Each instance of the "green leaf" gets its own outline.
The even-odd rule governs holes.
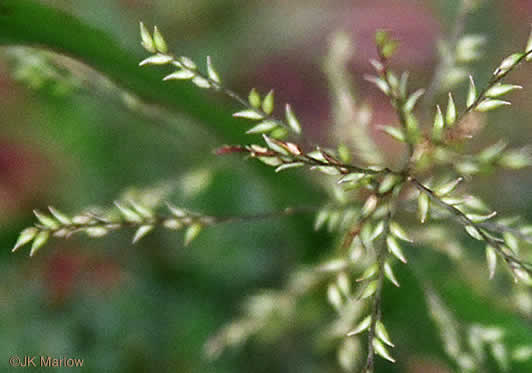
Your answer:
[[[477,174],[481,170],[479,165],[477,162],[473,162],[468,160],[465,160],[454,165],[454,166],[459,173],[460,174],[466,175],[470,175]]]
[[[355,182],[360,180],[366,176],[365,174],[361,173],[350,173],[338,179],[337,183],[340,184],[346,183],[349,182]]]
[[[327,209],[321,209],[316,215],[315,221],[314,224],[314,230],[317,231],[321,228],[322,228],[329,218],[330,216],[331,211]]]
[[[488,220],[496,216],[497,215],[496,211],[494,211],[489,214],[484,215],[476,214],[467,214],[467,217],[474,223],[480,223]]]
[[[397,222],[393,221],[392,221],[389,228],[391,233],[396,237],[402,240],[409,242],[413,242],[413,240],[409,237],[408,236],[404,230]]]
[[[476,88],[475,83],[472,76],[470,74],[469,79],[469,83],[470,81],[469,88],[466,103],[467,108],[473,107],[472,106],[477,98],[477,92]]]
[[[370,195],[366,200],[366,201],[361,210],[361,216],[364,217],[371,215],[375,210],[377,206],[378,200],[378,198],[374,195]]]
[[[278,126],[277,122],[272,120],[268,120],[261,122],[247,131],[245,132],[248,134],[266,133],[272,130]]]
[[[139,215],[131,209],[127,207],[124,206],[118,202],[113,203],[115,204],[115,205],[118,209],[120,213],[124,218],[126,221],[134,223],[141,223],[143,220],[140,215]]]
[[[532,52],[532,29],[529,35],[525,49],[526,54],[527,53]],[[529,55],[526,60],[529,61],[530,61],[532,55]]]
[[[369,239],[371,241],[373,241],[384,232],[385,224],[383,220],[380,220],[376,225]],[[375,267],[375,271],[377,268],[378,267]]]
[[[197,66],[194,61],[193,61],[189,58],[185,56],[181,56],[179,59],[180,64],[184,66],[186,68],[192,70],[196,70],[197,68]]]
[[[418,198],[418,215],[421,222],[422,223],[424,223],[427,219],[428,214],[430,205],[430,200],[427,194],[422,192],[421,192]]]
[[[400,178],[398,175],[391,174],[387,174],[383,179],[379,185],[378,191],[381,195],[388,192],[399,182]]]
[[[485,96],[488,97],[494,98],[499,97],[508,93],[514,90],[522,89],[523,87],[519,85],[505,84],[498,83],[486,91]]]
[[[456,108],[454,100],[452,95],[449,91],[448,97],[448,101],[446,115],[446,124],[450,127],[452,127],[456,120],[457,116]]]
[[[342,162],[346,164],[350,162],[352,158],[350,150],[345,144],[341,143],[337,145],[337,152],[339,157]]]
[[[375,34],[375,41],[378,47],[381,48],[387,43],[388,43],[390,39],[390,35],[388,31],[384,30],[377,30]]]
[[[475,110],[481,112],[485,112],[493,110],[499,108],[503,106],[511,105],[511,103],[507,101],[492,99],[485,99],[476,106]]]
[[[250,92],[248,98],[248,100],[250,104],[252,107],[257,109],[260,108],[261,104],[261,100],[260,95],[256,89],[254,87]]]
[[[386,74],[387,80],[392,91],[394,92],[398,92],[399,88],[399,81],[397,77],[392,71],[388,70]]]
[[[276,167],[284,163],[282,161],[277,157],[272,157],[260,156],[256,158],[258,159],[265,164],[274,167]]]
[[[445,124],[442,112],[440,107],[438,104],[433,124],[432,138],[436,141],[440,141],[443,133],[444,124]]]
[[[164,81],[175,79],[182,80],[190,79],[194,77],[195,73],[189,70],[187,70],[183,69],[175,72],[164,77],[163,80]]]
[[[257,111],[253,110],[244,110],[233,114],[233,117],[246,118],[244,119],[259,120],[264,118],[264,116],[262,114]]]
[[[286,163],[279,166],[275,169],[275,172],[279,172],[284,170],[292,168],[296,168],[304,166],[304,163],[300,162],[293,162],[289,163]]]
[[[162,54],[157,54],[152,56],[151,56],[143,60],[139,63],[139,66],[143,66],[148,64],[161,65],[170,63],[173,60],[171,56],[166,55]]]
[[[376,322],[376,326],[375,332],[376,330],[376,336],[387,345],[391,347],[395,347],[393,343],[392,344],[391,339],[383,323],[380,320]]]
[[[387,246],[389,251],[396,257],[401,261],[406,264],[407,262],[406,258],[400,246],[397,241],[392,235],[388,235],[386,239]]]
[[[341,174],[339,170],[334,166],[314,166],[310,169],[315,170],[317,170],[327,175],[336,176]]]
[[[288,134],[288,130],[284,127],[278,126],[278,127],[271,131],[269,135],[271,137],[277,139],[285,139]]]
[[[40,231],[42,232],[38,233],[33,241],[29,256],[33,257],[41,247],[45,245],[48,240],[50,236],[50,232],[48,231]]]
[[[475,227],[471,225],[468,225],[464,227],[467,233],[472,237],[478,240],[483,240],[483,238],[478,229]]]
[[[395,139],[401,142],[406,142],[406,137],[402,129],[397,127],[384,125],[380,125],[382,126],[378,126],[378,129],[386,133]]]
[[[19,248],[23,246],[32,241],[39,232],[39,230],[35,227],[31,227],[24,229],[20,234],[14,247],[11,252],[14,252]]]
[[[183,224],[177,219],[165,219],[163,222],[164,229],[165,228],[171,230],[176,230],[174,231],[180,230],[183,226]]]
[[[144,226],[140,226],[135,233],[134,238],[133,236],[132,243],[134,244],[144,237],[152,231],[153,231],[154,227],[153,225],[142,225]]]
[[[379,268],[377,263],[375,263],[367,268],[363,273],[361,277],[360,277],[355,281],[359,282],[372,278],[378,273]]]
[[[399,91],[400,95],[402,98],[406,98],[407,94],[407,89],[408,83],[409,73],[410,72],[406,71],[402,73],[401,76],[399,84]]]
[[[153,39],[154,45],[157,50],[161,53],[165,54],[168,50],[166,42],[156,26],[154,26]]]
[[[192,81],[193,83],[200,88],[204,88],[207,89],[211,87],[211,83],[206,79],[198,75],[192,79]]]
[[[419,89],[415,91],[415,92],[411,94],[404,105],[404,110],[407,112],[411,112],[414,108],[420,97],[425,93],[425,89]]]
[[[494,74],[496,76],[504,74],[514,67],[519,61],[523,56],[523,54],[521,53],[514,53],[504,59],[495,71]]]
[[[358,324],[353,330],[347,333],[347,336],[354,336],[359,334],[363,332],[369,328],[371,324],[371,320],[372,320],[371,316],[367,316],[360,322]]]
[[[50,205],[49,210],[52,215],[57,221],[63,225],[70,225],[72,224],[72,220],[66,215],[53,207],[51,207]]]
[[[211,80],[219,84],[221,83],[221,81],[219,75],[215,69],[212,63],[212,60],[210,56],[208,56],[207,59],[207,65],[208,75]]]
[[[274,107],[274,90],[269,90],[271,91],[267,94],[262,103],[262,109],[265,114],[270,115],[272,114]]]
[[[187,246],[198,236],[202,229],[202,225],[198,223],[194,223],[187,228],[184,235],[184,245]]]
[[[268,136],[264,134],[263,133],[263,138],[270,149],[277,153],[284,155],[289,155],[289,152],[282,146],[279,143],[272,139]]]
[[[140,22],[140,23],[141,45],[148,51],[152,53],[156,53],[156,48],[155,50],[154,42],[148,30],[142,22]]]
[[[419,124],[417,119],[416,116],[411,113],[405,113],[406,126],[407,138],[407,142],[413,144],[418,142],[421,136],[421,132],[419,128]]]
[[[182,218],[187,216],[188,215],[186,211],[186,210],[183,209],[175,206],[167,202],[166,204],[168,208],[172,214],[173,215],[178,218]]]
[[[147,208],[141,204],[132,200],[129,200],[129,204],[134,208],[135,212],[136,212],[146,219],[151,219],[154,217],[154,213],[151,209]]]
[[[435,193],[440,197],[441,197],[445,196],[453,191],[459,184],[459,183],[463,181],[463,177],[460,177],[456,179],[439,186],[435,189]]]
[[[400,287],[400,285],[397,279],[394,274],[391,265],[390,266],[389,262],[386,262],[383,267],[386,278],[391,282],[397,287]]]
[[[372,342],[373,346],[375,350],[376,354],[393,363],[395,363],[395,361],[388,351],[384,345],[379,339],[375,338],[374,338]]]
[[[350,297],[351,295],[351,282],[349,277],[347,273],[345,272],[341,272],[337,275],[336,279],[336,283],[338,288],[345,297]]]
[[[383,57],[387,59],[391,58],[396,51],[399,45],[398,41],[394,40],[390,40],[389,42],[385,44],[381,50],[381,53]]]
[[[328,286],[327,296],[328,300],[331,305],[338,311],[341,307],[343,303],[342,297],[340,292],[337,286],[333,284],[332,284]]]
[[[283,145],[290,154],[297,156],[302,154],[302,151],[299,145],[289,142],[284,142],[284,145]]]
[[[34,214],[37,218],[40,223],[47,228],[51,229],[55,229],[59,228],[59,223],[54,219],[44,214],[37,210],[33,210]]]
[[[373,281],[369,282],[362,292],[359,298],[361,300],[368,298],[374,295],[377,289],[378,283],[377,279]]]
[[[316,149],[309,153],[307,153],[307,157],[309,157],[317,161],[325,163],[329,163],[328,162],[323,155],[318,146]]]
[[[300,134],[301,132],[301,126],[290,105],[286,104],[285,110],[286,112],[286,116],[287,122],[289,126],[296,134]]]
[[[503,235],[504,240],[506,245],[514,252],[517,253],[519,250],[519,243],[516,237],[516,236],[509,232],[504,232]]]
[[[390,93],[390,87],[389,87],[387,82],[383,79],[372,75],[368,75],[364,78],[369,82],[370,82],[376,85],[378,89],[382,91],[387,97]]]
[[[522,283],[528,286],[532,286],[532,278],[528,272],[522,269],[518,268],[514,268],[512,271],[513,275],[514,273],[514,278],[518,280],[518,281],[522,281]]]
[[[497,260],[497,255],[495,250],[492,246],[488,245],[487,245],[485,250],[489,273],[489,277],[491,280],[494,276],[496,270]]]

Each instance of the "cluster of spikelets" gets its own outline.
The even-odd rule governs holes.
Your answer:
[[[532,265],[525,260],[532,254],[521,250],[532,240],[532,227],[514,219],[500,219],[477,197],[461,192],[461,184],[475,174],[497,167],[519,169],[532,163],[527,149],[507,149],[506,143],[498,142],[473,155],[462,153],[460,146],[477,131],[478,114],[511,105],[500,98],[521,86],[503,83],[504,78],[522,62],[532,60],[532,35],[523,51],[509,56],[499,64],[484,89],[477,89],[474,79],[469,76],[469,88],[464,108],[459,110],[452,93],[448,93],[446,109],[437,105],[430,129],[422,126],[416,109],[425,90],[409,91],[407,72],[398,76],[389,68],[389,62],[398,45],[387,32],[378,32],[376,36],[378,59],[371,61],[376,74],[366,77],[388,97],[397,114],[399,126],[380,126],[381,130],[406,146],[406,158],[396,170],[379,164],[353,164],[351,151],[343,145],[335,149],[301,146],[302,127],[290,105],[285,105],[283,118],[274,116],[274,95],[272,90],[263,97],[253,88],[246,99],[224,86],[211,60],[207,57],[205,74],[192,59],[170,55],[166,42],[157,28],[151,34],[142,23],[140,27],[143,47],[151,53],[140,65],[166,65],[176,68],[162,80],[188,80],[200,88],[222,93],[243,106],[233,117],[249,120],[252,124],[247,134],[261,135],[261,143],[221,146],[216,154],[242,154],[274,167],[276,172],[305,167],[333,177],[330,188],[334,197],[316,212],[316,229],[327,226],[329,230],[341,232],[342,256],[293,276],[286,289],[253,298],[250,314],[225,328],[207,344],[208,352],[215,356],[225,346],[239,343],[265,325],[269,314],[281,311],[287,317],[295,317],[291,299],[303,295],[321,281],[328,281],[328,299],[339,315],[340,335],[347,336],[339,361],[350,362],[349,354],[360,349],[358,335],[368,332],[367,355],[364,371],[373,371],[375,354],[394,362],[389,349],[394,346],[382,318],[382,290],[386,280],[399,287],[393,268],[397,261],[407,264],[408,256],[404,246],[414,243],[397,220],[396,213],[410,210],[411,205],[417,205],[417,213],[421,224],[430,220],[451,219],[459,223],[472,238],[484,242],[489,276],[494,277],[498,260],[504,262],[514,280],[532,286]],[[81,231],[92,237],[99,237],[117,229],[135,227],[134,243],[160,226],[175,230],[185,228],[185,244],[195,238],[203,227],[233,220],[239,217],[214,217],[191,212],[168,204],[168,214],[157,214],[155,206],[145,206],[135,201],[115,203],[115,208],[102,211],[89,211],[70,217],[51,207],[48,214],[35,211],[38,223],[21,233],[14,250],[31,243],[31,256],[52,237],[67,237]],[[478,39],[464,38],[457,49],[465,60],[477,55]],[[498,339],[478,325],[474,332],[491,343]],[[450,348],[449,354],[455,353],[458,365],[465,370],[470,362]],[[440,310],[437,322],[446,329],[450,317]],[[441,305],[435,294],[429,296],[433,310]],[[437,167],[444,165],[447,172],[440,174]],[[296,210],[288,209],[280,213],[293,214]],[[495,357],[504,358],[494,347]]]
[[[132,242],[135,243],[151,232],[158,225],[170,230],[176,230],[185,229],[184,238],[185,245],[191,242],[200,232],[203,226],[219,223],[221,219],[198,214],[167,204],[168,212],[165,216],[155,214],[153,210],[133,201],[125,203],[115,202],[115,208],[107,211],[91,210],[70,217],[53,207],[49,207],[49,213],[33,210],[38,222],[34,227],[29,227],[22,231],[14,247],[13,251],[31,242],[30,256],[34,255],[52,236],[60,238],[67,238],[76,233],[83,232],[93,238],[102,237],[115,230],[131,227],[136,229]]]

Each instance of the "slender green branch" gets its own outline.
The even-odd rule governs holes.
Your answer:
[[[528,242],[532,242],[532,235],[523,233],[522,231],[516,228],[509,227],[505,225],[493,222],[484,222],[478,223],[479,226],[490,231],[495,232],[502,234],[506,233],[510,233],[519,239]]]
[[[256,113],[264,121],[271,121],[279,125],[288,130],[292,129],[285,121],[265,112],[261,107],[255,107],[239,94],[223,85],[219,80],[217,81],[212,78],[207,74],[205,74],[196,69],[189,69],[186,65],[179,62],[178,58],[170,54],[166,54],[172,58],[172,64],[201,78],[208,82],[210,86],[214,91],[219,92],[230,98],[242,106],[246,109]]]
[[[370,314],[371,320],[368,331],[368,352],[364,372],[367,373],[372,373],[374,369],[374,364],[375,354],[387,355],[387,352],[378,350],[383,348],[380,340],[384,340],[387,344],[393,346],[386,333],[383,325],[381,321],[382,317],[382,292],[386,276],[386,264],[389,257],[391,256],[389,244],[389,236],[391,232],[390,226],[398,204],[398,197],[404,184],[398,184],[391,194],[388,203],[388,212],[384,220],[384,225],[381,243],[377,248],[376,257],[376,263],[377,267],[376,278],[377,283],[375,292],[372,299],[371,312]],[[393,361],[392,357],[386,356],[388,360]]]
[[[460,126],[461,121],[466,117],[466,115],[474,111],[484,100],[488,99],[486,93],[505,78],[508,74],[515,70],[520,64],[528,59],[532,54],[532,49],[528,51],[520,54],[512,55],[502,62],[501,65],[497,68],[489,81],[472,102],[458,115],[454,124],[454,127]],[[504,66],[507,62],[508,66]]]
[[[391,74],[388,64],[388,59],[383,56],[379,49],[380,62],[382,65],[381,77],[387,86],[389,91],[389,98],[391,99],[391,103],[396,113],[402,128],[406,137],[407,150],[407,154],[403,169],[406,170],[408,169],[412,160],[414,152],[414,145],[413,140],[410,135],[410,130],[408,124],[407,115],[404,110],[405,102],[405,98],[397,91],[398,87],[390,81],[390,75]]]
[[[383,239],[378,249],[376,258],[378,269],[377,280],[377,288],[373,297],[370,316],[371,317],[371,321],[368,332],[368,349],[364,372],[367,373],[372,373],[374,369],[375,351],[376,327],[382,316],[382,291],[384,283],[384,264],[389,254],[386,248],[386,240]],[[389,225],[391,218],[391,214],[389,214],[385,221],[384,237],[388,236],[389,230]]]
[[[432,190],[424,185],[413,177],[409,177],[408,181],[412,183],[420,192],[424,193],[433,201],[440,206],[445,209],[461,223],[466,227],[473,227],[483,240],[488,244],[495,249],[497,253],[501,256],[513,272],[516,270],[524,270],[530,275],[532,275],[532,264],[523,261],[519,258],[506,251],[499,241],[484,231],[485,227],[478,223],[473,222],[467,215],[454,206],[449,204],[444,201]]]
[[[275,167],[279,171],[289,168],[300,167],[306,165],[320,170],[329,175],[346,175],[354,173],[372,176],[392,174],[399,176],[403,174],[387,168],[380,169],[368,168],[364,168],[354,165],[344,163],[339,160],[327,152],[318,148],[306,154],[299,145],[292,143],[270,138],[264,134],[265,141],[269,148],[264,147],[257,145],[225,145],[214,152],[219,155],[235,153],[242,153],[247,154],[262,161],[267,164]]]
[[[228,223],[240,223],[293,215],[311,213],[317,211],[318,207],[289,207],[279,211],[258,214],[214,216],[193,212],[168,204],[169,214],[157,214],[150,209],[133,202],[126,204],[115,202],[116,210],[105,213],[87,212],[70,217],[54,208],[49,208],[50,214],[46,214],[39,211],[34,211],[38,221],[33,227],[27,228],[21,233],[13,251],[17,250],[21,247],[33,241],[30,256],[34,255],[48,240],[52,236],[63,238],[67,238],[76,233],[83,232],[92,237],[102,237],[113,231],[128,228],[138,228],[132,241],[135,243],[153,231],[154,227],[163,227],[170,230],[178,230],[185,229],[185,245],[193,240],[200,232],[203,227],[211,226]]]
[[[168,52],[166,42],[156,26],[151,34],[142,22],[140,28],[143,47],[153,55],[140,62],[140,67],[147,64],[160,65],[174,65],[178,70],[166,76],[163,80],[177,79],[182,80],[190,80],[197,86],[204,89],[210,89],[221,93],[239,103],[245,110],[233,114],[232,116],[256,120],[260,123],[246,133],[266,133],[277,129],[275,137],[282,138],[290,131],[298,135],[301,133],[301,126],[290,106],[286,105],[285,109],[286,115],[286,121],[273,116],[274,104],[274,91],[270,91],[262,100],[258,92],[252,88],[247,100],[232,90],[223,85],[218,73],[213,66],[211,58],[207,56],[207,73],[200,72],[195,62],[185,56],[177,57]],[[279,132],[281,128],[284,132]]]

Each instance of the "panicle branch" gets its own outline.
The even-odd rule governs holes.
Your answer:
[[[135,201],[115,202],[114,209],[87,211],[74,216],[70,216],[53,207],[49,207],[48,212],[34,211],[37,221],[34,226],[23,229],[12,251],[16,251],[23,246],[31,243],[30,256],[34,256],[40,248],[46,244],[51,237],[62,238],[68,238],[77,233],[85,233],[88,237],[97,238],[105,236],[113,231],[129,228],[136,229],[131,243],[136,243],[159,227],[174,231],[183,230],[185,246],[195,239],[205,227],[227,223],[245,222],[313,212],[317,208],[309,207],[286,208],[280,211],[261,214],[216,216],[206,215],[175,206],[169,203],[166,204],[167,208],[165,214],[157,213],[154,209]]]
[[[387,349],[394,346],[382,319],[383,288],[387,280],[399,288],[399,282],[393,271],[394,262],[408,263],[401,241],[413,243],[394,217],[403,200],[417,199],[419,221],[424,223],[437,216],[450,217],[459,222],[470,236],[485,243],[486,259],[490,277],[494,276],[498,258],[503,260],[515,279],[532,286],[532,264],[525,261],[519,250],[520,241],[532,242],[531,226],[517,227],[511,221],[493,221],[497,213],[488,210],[478,198],[471,196],[467,198],[453,193],[470,177],[483,171],[500,168],[518,169],[532,164],[532,158],[528,149],[508,150],[502,141],[488,147],[474,155],[467,155],[452,146],[467,137],[460,128],[474,112],[486,112],[511,104],[499,98],[522,86],[503,83],[503,79],[523,62],[532,60],[532,34],[523,51],[509,56],[502,61],[485,87],[478,93],[474,79],[470,76],[465,108],[460,113],[451,92],[448,96],[447,107],[436,106],[430,133],[424,133],[415,112],[425,89],[419,89],[409,92],[407,72],[397,76],[389,66],[398,45],[389,32],[379,31],[376,35],[378,59],[371,61],[377,75],[365,77],[387,96],[397,115],[398,126],[380,126],[381,130],[407,146],[406,159],[398,170],[375,165],[361,167],[350,163],[349,149],[339,147],[336,151],[316,145],[309,150],[296,142],[284,139],[291,134],[294,139],[301,135],[302,127],[290,105],[284,106],[284,118],[274,116],[275,99],[273,90],[262,96],[253,88],[246,99],[225,86],[208,56],[204,73],[188,56],[177,57],[168,52],[167,43],[156,26],[152,32],[140,23],[141,45],[152,54],[139,65],[163,65],[175,67],[175,71],[165,76],[163,80],[188,80],[200,88],[219,92],[236,102],[243,108],[232,116],[252,121],[253,125],[246,133],[262,135],[263,144],[221,146],[214,153],[218,155],[238,153],[259,160],[279,172],[290,169],[303,167],[336,177],[329,189],[340,207],[330,202],[322,208],[287,208],[282,211],[257,215],[225,216],[204,215],[168,204],[164,213],[157,212],[154,207],[130,200],[115,203],[114,208],[100,211],[86,211],[71,217],[52,207],[46,212],[34,211],[38,223],[22,231],[12,251],[31,243],[30,256],[34,255],[51,237],[67,238],[80,231],[91,237],[102,237],[113,231],[126,228],[135,228],[133,244],[160,227],[172,230],[184,230],[185,245],[191,242],[205,227],[230,222],[239,222],[312,212],[316,212],[315,228],[328,227],[330,231],[339,230],[344,235],[340,248],[344,256],[320,266],[302,281],[291,283],[286,291],[256,296],[248,310],[248,316],[224,329],[206,348],[215,356],[225,345],[240,341],[264,328],[273,313],[278,312],[293,318],[296,300],[327,275],[335,275],[326,292],[329,302],[349,325],[356,324],[344,340],[349,341],[367,330],[367,357],[363,372],[372,373],[377,354],[390,362],[396,362]],[[481,38],[469,35],[462,36],[465,19],[471,4],[464,1],[454,32],[447,44],[451,50],[439,65],[424,101],[432,101],[446,73],[456,68],[457,63],[477,59]],[[436,321],[443,325],[450,318],[435,295],[428,295],[430,305],[441,316]],[[351,281],[356,274],[357,292],[352,292]],[[437,166],[446,166],[441,173]]]

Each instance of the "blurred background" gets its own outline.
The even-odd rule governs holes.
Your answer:
[[[232,134],[246,130],[247,126],[215,131],[207,124],[211,110],[229,114],[236,106],[227,100],[213,97],[186,83],[180,83],[188,101],[165,97],[172,110],[145,105],[84,65],[42,50],[0,47],[0,269],[4,277],[0,284],[0,370],[9,372],[8,357],[14,354],[83,357],[86,372],[338,372],[339,360],[363,358],[355,347],[350,358],[337,351],[342,338],[320,338],[336,315],[325,299],[325,286],[316,291],[289,325],[269,328],[243,344],[225,351],[215,361],[205,358],[205,342],[223,326],[241,314],[244,299],[262,289],[283,287],[293,270],[331,256],[332,235],[312,231],[312,215],[217,226],[206,230],[186,249],[180,233],[157,231],[135,246],[130,243],[132,232],[117,232],[97,241],[75,236],[69,240],[53,240],[30,261],[25,250],[10,254],[19,231],[33,222],[32,209],[52,205],[72,214],[91,205],[108,205],[121,196],[152,188],[163,191],[174,204],[212,214],[256,213],[325,201],[327,195],[317,186],[283,190],[290,177],[275,178],[271,169],[235,158],[215,158],[210,149],[236,141]],[[413,86],[422,87],[429,81],[438,59],[437,41],[450,32],[460,0],[439,1],[209,0],[43,0],[39,3],[62,11],[103,32],[129,53],[130,61],[115,60],[118,70],[123,62],[135,64],[146,55],[139,44],[138,21],[157,25],[166,37],[170,50],[200,62],[209,54],[227,85],[244,94],[253,86],[263,93],[274,87],[278,103],[291,102],[312,141],[333,144],[341,134],[332,122],[330,83],[324,71],[332,33],[343,30],[350,38],[354,52],[347,65],[357,99],[373,108],[372,125],[393,123],[393,113],[386,100],[361,77],[372,70],[367,60],[374,55],[374,31],[386,27],[402,42],[394,63],[398,69],[410,69]],[[386,293],[385,313],[398,346],[394,351],[398,364],[378,363],[378,372],[454,372],[453,365],[443,351],[437,330],[429,316],[415,275],[404,269],[400,274],[404,287]],[[532,301],[529,289],[507,292],[504,284],[488,289],[486,272],[460,274],[451,280],[445,254],[426,261],[426,267],[442,290],[451,309],[467,322],[502,323],[530,335]],[[525,44],[532,17],[531,0],[486,1],[468,18],[466,32],[486,35],[485,57],[468,65],[480,82],[486,82],[497,62]],[[495,113],[473,148],[505,138],[515,146],[532,143],[532,68],[524,65],[509,80],[526,88],[512,95],[513,109]],[[519,214],[532,221],[532,175],[528,171],[480,177],[472,188],[503,215]],[[392,159],[401,149],[375,133],[378,143],[390,150]],[[527,372],[528,367],[516,365],[510,371]],[[464,83],[455,90],[464,96]],[[163,71],[147,67],[162,78]],[[38,27],[62,27],[44,23]],[[463,244],[477,247],[465,238]]]

